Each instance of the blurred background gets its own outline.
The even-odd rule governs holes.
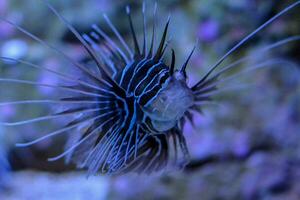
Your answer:
[[[64,119],[55,120],[14,127],[0,126],[0,199],[31,199],[88,199],[92,200],[111,199],[150,199],[172,200],[179,199],[226,200],[300,200],[300,194],[300,53],[300,42],[290,43],[263,54],[256,53],[258,49],[290,36],[300,34],[300,7],[293,10],[273,23],[228,58],[223,67],[244,56],[253,55],[251,59],[239,65],[239,70],[255,67],[259,62],[274,58],[283,62],[274,63],[269,67],[242,74],[224,85],[232,88],[217,94],[215,104],[203,107],[204,115],[194,115],[194,126],[185,123],[184,132],[192,158],[191,162],[183,171],[157,176],[143,176],[129,175],[118,177],[98,176],[87,179],[84,171],[75,170],[73,166],[66,166],[63,161],[48,162],[47,158],[58,154],[62,151],[66,135],[47,140],[28,148],[16,148],[15,143],[28,141],[39,137],[64,124]],[[170,47],[176,49],[177,67],[183,63],[198,38],[199,43],[188,69],[189,81],[192,86],[218,59],[247,34],[294,1],[254,0],[163,0],[158,2],[158,33],[162,33],[162,27],[171,13],[170,38]],[[78,61],[86,58],[82,47],[76,39],[40,0],[0,0],[0,16],[12,21],[57,47]],[[125,14],[125,7],[128,3],[132,6],[134,22],[138,35],[142,36],[141,1],[77,0],[52,0],[51,2],[82,34],[91,31],[91,24],[98,24],[113,37],[103,19],[102,13],[107,13],[127,41],[131,42],[130,32]],[[0,20],[0,56],[23,59],[39,65],[76,76],[76,71],[59,55],[34,41],[9,24]],[[14,84],[0,83],[0,102],[31,99],[54,99],[60,92],[52,89]],[[61,80],[50,73],[10,61],[0,60],[0,77],[33,80],[41,83],[58,84]],[[53,105],[28,105],[24,106],[1,105],[0,110],[0,121],[17,121],[45,115],[50,111],[60,109]],[[154,1],[147,0],[147,10],[149,22],[148,28],[150,33]],[[166,52],[166,63],[171,52]]]

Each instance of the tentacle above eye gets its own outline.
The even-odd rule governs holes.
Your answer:
[[[222,92],[234,89],[241,89],[245,88],[245,86],[239,85],[235,85],[227,87],[221,89],[219,86],[223,83],[226,83],[239,77],[240,77],[245,74],[249,74],[251,72],[262,68],[280,66],[278,65],[287,66],[292,66],[296,64],[289,61],[288,61],[277,59],[271,59],[257,64],[253,65],[255,66],[247,67],[245,69],[230,76],[224,78],[216,79],[215,80],[210,82],[201,88],[200,88],[193,93],[197,96],[196,100],[199,101],[210,101],[212,96],[214,96]],[[246,88],[250,86],[249,83],[246,87]]]
[[[292,4],[284,9],[280,12],[264,23],[244,38],[237,44],[232,48],[222,57],[217,61],[203,77],[203,78],[194,85],[193,88],[196,88],[201,84],[206,81],[207,78],[222,64],[224,60],[234,52],[245,43],[259,32],[265,28],[270,24],[280,17],[285,14],[292,9],[300,5],[300,1],[297,1]]]
[[[286,45],[289,43],[293,42],[298,41],[300,40],[300,35],[295,35],[297,36],[292,36],[266,46],[257,50],[256,50],[255,54],[246,56],[243,57],[224,67],[224,68],[208,79],[200,84],[193,86],[192,89],[193,91],[198,90],[199,90],[199,88],[204,86],[210,83],[210,82],[214,82],[217,79],[223,74],[229,71],[230,70],[238,67],[245,62],[254,59],[254,61],[257,57],[257,55],[263,55],[264,53],[274,49],[281,46]]]

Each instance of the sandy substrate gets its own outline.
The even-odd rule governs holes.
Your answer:
[[[90,177],[88,180],[84,173],[76,173],[56,174],[52,174],[43,172],[23,171],[11,174],[10,178],[7,182],[7,187],[0,191],[0,199],[3,200],[69,200],[81,200],[85,199],[92,200],[102,200],[107,199],[109,182],[106,177]]]

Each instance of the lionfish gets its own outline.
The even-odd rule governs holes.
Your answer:
[[[22,28],[18,25],[5,19],[0,19],[10,24],[34,40],[56,52],[66,59],[81,73],[80,77],[72,77],[66,74],[19,59],[1,57],[2,60],[9,60],[52,73],[62,79],[74,83],[70,85],[52,85],[17,79],[0,79],[1,82],[5,82],[55,88],[62,91],[67,91],[75,94],[67,97],[63,96],[57,100],[29,100],[9,102],[2,102],[0,105],[41,104],[64,104],[70,106],[66,109],[46,116],[10,123],[1,123],[8,126],[15,126],[63,117],[73,117],[66,125],[33,141],[16,145],[20,147],[26,147],[83,126],[84,128],[71,133],[64,152],[57,156],[49,159],[51,162],[65,157],[67,163],[74,163],[79,168],[87,168],[89,174],[122,174],[131,172],[140,173],[151,173],[174,169],[183,169],[190,159],[189,152],[183,132],[183,123],[192,120],[194,113],[202,113],[202,104],[211,101],[214,93],[218,90],[218,84],[223,80],[222,75],[249,58],[247,56],[238,60],[227,67],[214,73],[220,67],[224,60],[255,35],[281,16],[300,4],[300,0],[295,2],[274,16],[248,35],[232,48],[212,66],[208,72],[192,87],[188,87],[186,69],[195,47],[180,68],[175,68],[175,51],[171,49],[171,61],[169,65],[163,60],[167,47],[167,35],[170,19],[165,24],[159,43],[155,45],[156,29],[154,22],[149,42],[146,28],[147,24],[145,2],[142,9],[143,19],[143,44],[141,45],[138,41],[129,6],[125,7],[133,40],[133,49],[129,46],[108,17],[104,15],[105,22],[118,40],[114,40],[96,24],[92,26],[93,31],[88,34],[81,35],[52,5],[45,1],[47,6],[76,37],[81,43],[90,58],[90,63],[85,63],[76,61],[62,51]],[[260,53],[300,39],[300,36],[292,36],[267,46],[257,51]],[[154,14],[155,18],[157,7],[155,3]]]

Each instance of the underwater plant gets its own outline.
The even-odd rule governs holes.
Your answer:
[[[45,1],[50,10],[63,22],[82,44],[90,58],[87,62],[78,62],[54,46],[48,43],[16,24],[5,19],[1,19],[33,39],[56,52],[67,60],[80,71],[80,75],[70,75],[31,63],[25,60],[6,57],[1,57],[1,61],[11,61],[53,73],[63,80],[73,84],[57,85],[45,84],[26,80],[1,78],[0,82],[5,82],[13,84],[25,84],[53,88],[58,90],[74,93],[66,97],[63,92],[60,99],[36,100],[29,100],[0,103],[2,105],[51,104],[62,104],[67,106],[64,110],[46,116],[15,122],[6,122],[0,123],[7,126],[16,126],[63,117],[71,117],[71,121],[61,128],[33,141],[16,145],[20,147],[26,147],[81,127],[84,127],[71,133],[65,151],[59,155],[48,160],[54,161],[65,157],[67,163],[71,162],[76,164],[78,168],[87,168],[90,175],[99,172],[105,174],[121,174],[130,172],[145,173],[152,173],[177,168],[182,169],[189,161],[189,154],[183,133],[183,124],[192,120],[193,113],[202,113],[202,105],[210,102],[219,89],[219,84],[240,75],[236,74],[228,77],[221,76],[252,57],[245,57],[216,72],[224,61],[228,57],[259,32],[287,12],[299,5],[300,1],[295,2],[280,12],[248,35],[232,48],[212,66],[208,72],[192,87],[188,86],[186,69],[190,59],[196,47],[192,50],[185,62],[177,69],[175,61],[176,57],[175,51],[171,50],[172,56],[171,63],[167,64],[164,59],[167,48],[167,36],[170,20],[167,21],[159,42],[155,42],[156,28],[153,24],[150,44],[148,40],[146,12],[146,5],[143,6],[143,27],[144,31],[143,44],[139,44],[131,15],[130,6],[126,9],[134,45],[131,49],[107,16],[104,17],[108,26],[119,41],[115,41],[99,27],[93,24],[93,31],[89,34],[82,35],[51,5]],[[300,36],[292,36],[262,48],[258,53],[262,53],[300,39]],[[279,62],[276,60],[268,60],[251,68],[251,70]],[[154,19],[156,15],[156,5],[154,11]]]

